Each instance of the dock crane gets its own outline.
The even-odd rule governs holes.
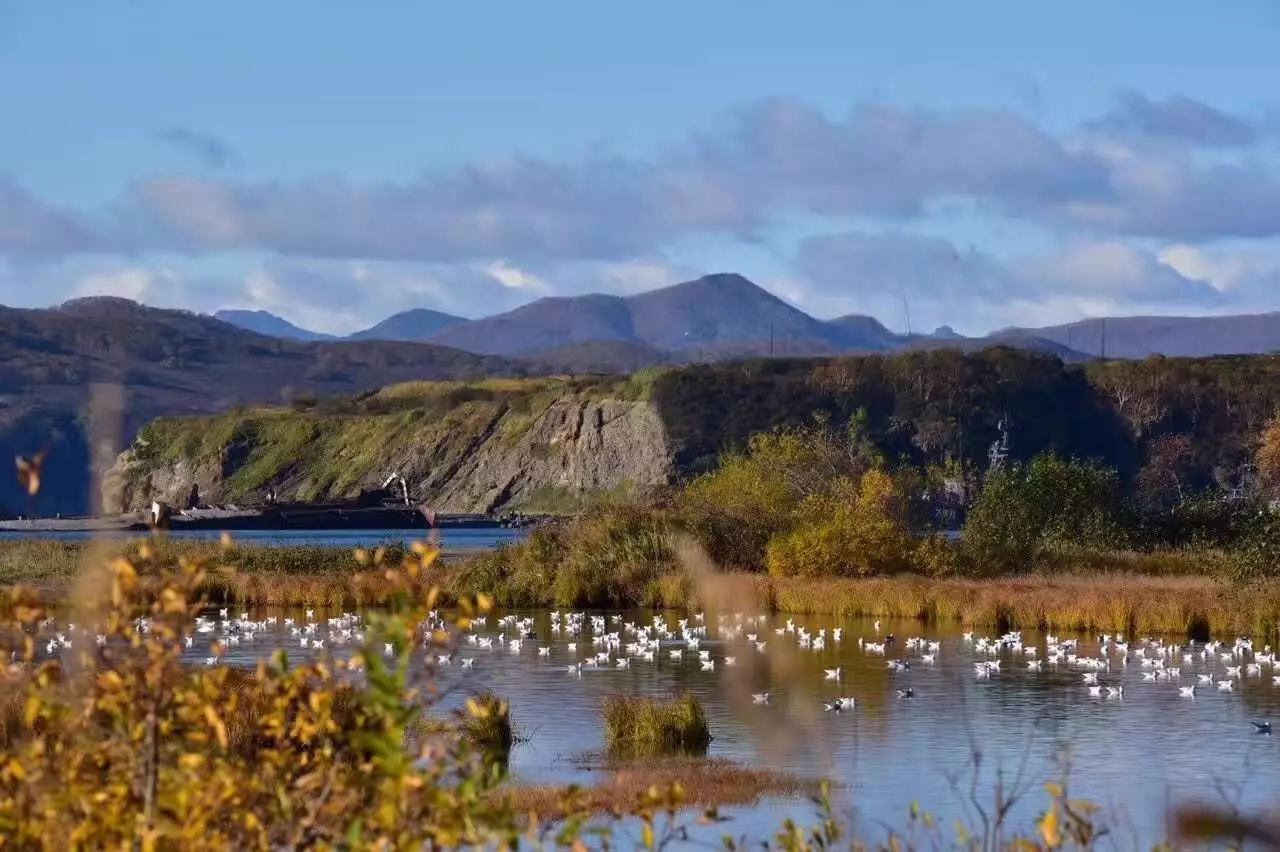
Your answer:
[[[381,489],[384,491],[388,491],[394,483],[398,483],[402,501],[406,506],[411,504],[409,488],[407,482],[399,472],[393,472],[382,482]]]

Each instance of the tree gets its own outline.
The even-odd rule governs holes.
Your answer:
[[[773,539],[768,546],[767,561],[769,573],[785,576],[860,576],[904,570],[912,550],[912,540],[906,524],[904,502],[891,477],[879,469],[867,471],[858,482],[850,479],[841,480],[830,492],[811,495],[797,508],[798,521],[794,529]]]
[[[1186,487],[1193,455],[1193,447],[1190,435],[1180,434],[1160,436],[1151,441],[1147,449],[1145,462],[1135,477],[1135,494],[1140,505],[1149,508],[1169,508],[1182,502],[1187,495]]]
[[[1064,459],[1053,454],[1041,454],[1024,466],[1009,467],[989,474],[968,516],[963,533],[963,549],[971,567],[981,573],[997,573],[1029,569],[1042,548],[1050,544],[1099,547],[1116,544],[1122,537],[1116,518],[1118,481],[1114,470],[1093,463]]]
[[[723,455],[718,469],[695,479],[679,498],[684,522],[699,539],[711,557],[722,565],[755,570],[764,562],[766,545],[772,536],[793,526],[796,508],[811,497],[828,494],[836,482],[847,479],[858,481],[864,472],[881,460],[865,432],[865,417],[854,414],[844,434],[822,421],[806,428],[781,429],[752,436],[746,452]]]

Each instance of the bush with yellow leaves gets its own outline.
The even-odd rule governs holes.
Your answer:
[[[420,574],[435,557],[435,551],[421,546],[399,566],[379,566],[392,590],[392,607],[368,620],[367,642],[392,645],[393,654],[358,653],[350,660],[290,666],[282,653],[249,674],[224,666],[189,668],[180,661],[184,638],[202,604],[197,595],[207,567],[191,560],[168,566],[118,558],[100,579],[85,585],[109,589],[109,598],[77,616],[100,624],[102,639],[70,659],[37,661],[35,638],[46,613],[29,592],[15,589],[4,603],[5,649],[15,660],[7,686],[22,690],[22,718],[7,726],[0,761],[0,835],[17,848],[265,848],[270,847],[452,845],[471,842],[514,843],[520,820],[491,792],[502,776],[498,765],[482,759],[466,737],[428,738],[415,751],[407,747],[406,731],[430,699],[430,682],[416,683],[410,671],[410,648],[444,641],[442,636],[422,635],[422,617],[435,600],[413,594]],[[457,618],[465,620],[485,602],[463,601]],[[139,612],[137,593],[146,581],[149,604]]]
[[[831,490],[808,496],[796,510],[796,523],[791,531],[774,537],[768,545],[767,562],[769,573],[781,576],[863,576],[905,570],[914,542],[905,521],[901,497],[891,477],[882,471],[873,469],[864,474],[859,482],[849,479],[839,481]]]

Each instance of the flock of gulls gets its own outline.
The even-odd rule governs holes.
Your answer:
[[[653,614],[648,621],[627,619],[624,615],[551,611],[548,638],[538,638],[534,616],[509,614],[496,619],[490,629],[487,617],[472,619],[469,628],[455,636],[452,650],[433,649],[428,660],[438,667],[455,666],[468,671],[489,654],[524,655],[560,667],[570,675],[651,665],[697,665],[700,671],[711,673],[734,667],[748,655],[764,655],[778,647],[818,654],[847,642],[842,627],[808,629],[789,618],[775,627],[766,615],[722,614],[709,623],[704,612],[672,621],[664,614]],[[962,647],[953,652],[972,655],[974,676],[981,681],[1001,676],[1008,666],[1032,672],[1078,673],[1081,688],[1093,699],[1124,699],[1127,679],[1170,688],[1181,698],[1195,700],[1200,692],[1232,693],[1247,679],[1266,680],[1280,688],[1280,672],[1271,646],[1256,651],[1252,640],[1175,643],[1152,637],[1129,642],[1121,635],[1102,634],[1086,654],[1080,639],[1046,635],[1043,643],[1027,642],[1017,630],[998,637],[980,637],[964,632]],[[262,650],[249,659],[284,646],[313,654],[358,648],[365,642],[364,621],[356,612],[318,619],[314,610],[306,610],[303,617],[233,615],[225,608],[197,617],[183,641],[194,658],[218,645],[225,652],[242,645]],[[855,644],[863,655],[885,658],[886,668],[895,675],[937,665],[944,650],[940,640],[883,634],[876,620],[873,638],[858,637]],[[72,647],[77,636],[104,645],[108,638],[72,624],[61,628],[49,620],[42,625],[45,652],[52,656]],[[857,710],[857,697],[838,694],[821,702],[824,711],[840,714]],[[840,688],[848,682],[843,666],[823,669],[823,680]],[[424,635],[449,628],[436,611],[424,622]],[[906,676],[896,691],[898,700],[910,700],[917,694]],[[753,704],[770,704],[772,692],[753,693]],[[205,665],[217,665],[225,658],[220,652],[202,657]],[[1252,722],[1257,733],[1271,733],[1270,721]],[[150,630],[146,618],[136,621],[139,631]],[[386,656],[394,653],[389,643],[381,649]]]

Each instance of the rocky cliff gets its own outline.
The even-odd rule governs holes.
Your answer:
[[[389,388],[369,396],[307,410],[261,409],[209,417],[160,419],[146,426],[105,477],[103,498],[107,511],[136,511],[156,498],[182,505],[195,485],[205,503],[258,503],[273,489],[282,500],[328,500],[354,497],[398,471],[414,491],[440,512],[484,512],[510,508],[566,508],[603,492],[646,489],[666,484],[673,475],[673,452],[657,408],[625,381],[613,385],[552,380],[509,380],[462,386],[455,383],[423,383]]]

